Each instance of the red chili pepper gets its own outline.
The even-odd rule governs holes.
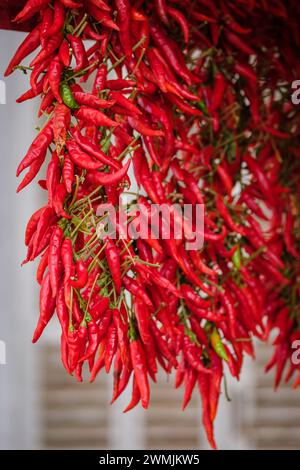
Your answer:
[[[74,178],[74,164],[70,158],[69,155],[65,155],[64,158],[63,169],[62,171],[63,179],[66,189],[68,193],[72,193],[72,189]]]
[[[60,255],[61,247],[63,239],[63,230],[59,227],[55,227],[52,233],[50,241],[49,252],[49,268],[50,280],[52,291],[53,297],[56,297],[57,292],[59,283],[59,273]]]
[[[113,315],[113,321],[117,329],[118,345],[122,362],[124,366],[128,366],[130,362],[129,346],[128,335],[128,327],[123,321],[119,310],[115,309],[114,309],[112,313]]]
[[[207,266],[204,262],[199,252],[195,250],[190,250],[191,260],[197,270],[201,273],[203,273],[213,277],[217,277],[217,272]]]
[[[108,83],[106,83],[107,72],[107,68],[106,64],[101,64],[98,70],[94,81],[92,93],[97,96],[98,96],[101,91],[107,86],[108,89],[111,89]]]
[[[225,222],[231,230],[238,233],[242,235],[245,235],[245,228],[235,223],[230,214],[221,197],[217,195],[216,203],[217,209],[220,215],[221,215]]]
[[[89,181],[99,186],[110,186],[115,185],[119,183],[124,179],[128,172],[129,167],[131,162],[129,159],[128,161],[122,168],[117,171],[113,173],[95,172],[89,172],[87,176],[88,181]]]
[[[99,351],[99,355],[97,360],[93,366],[91,371],[90,382],[90,383],[94,382],[95,379],[100,370],[104,367],[105,361],[105,356],[106,350],[105,345],[105,341],[103,341],[100,346]]]
[[[71,121],[71,112],[70,108],[61,103],[56,106],[54,113],[53,122],[54,140],[56,145],[59,156],[61,151],[65,145],[67,137],[67,133],[69,129]]]
[[[134,372],[134,376],[136,380],[140,393],[142,406],[146,409],[148,408],[150,396],[149,384],[147,374],[147,370],[146,357],[141,343],[138,339],[134,339],[136,340],[131,341],[130,346],[131,358]]]
[[[192,330],[195,334],[197,338],[198,342],[206,347],[208,347],[208,339],[205,331],[204,328],[201,327],[199,320],[193,317],[190,317],[189,320],[190,321]]]
[[[92,158],[81,150],[77,143],[72,140],[67,140],[66,145],[70,158],[74,161],[75,165],[81,168],[89,170],[95,170],[100,168],[104,165],[103,164],[92,160]]]
[[[184,411],[191,400],[193,391],[197,382],[197,372],[193,369],[189,367],[185,370],[184,375],[184,380],[185,388],[182,407],[182,411]]]
[[[78,332],[79,346],[79,358],[85,353],[86,345],[88,334],[87,324],[85,320],[83,320],[80,325],[79,328]],[[75,368],[75,374],[77,382],[82,382],[82,371],[83,363],[78,360],[78,361]]]
[[[195,344],[193,344],[187,336],[184,336],[183,341],[183,349],[184,355],[187,361],[192,368],[199,373],[210,374],[212,373],[210,369],[206,368],[202,362],[200,357],[201,351],[200,347],[199,349]]]
[[[40,42],[42,47],[44,47],[46,43],[47,39],[46,35],[50,27],[52,26],[53,22],[53,12],[52,8],[48,7],[41,14],[40,36]]]
[[[59,57],[57,55],[51,62],[49,66],[48,74],[47,75],[49,82],[49,84],[53,93],[53,94],[59,103],[62,103],[62,99],[60,95],[60,87],[61,77],[63,70],[63,65],[60,61]]]
[[[151,176],[148,163],[146,158],[143,158],[141,162],[140,173],[140,179],[141,183],[145,190],[148,196],[154,204],[158,204],[159,206],[159,199],[154,186],[153,183]],[[143,206],[147,207],[148,202],[144,199],[141,199],[142,205]],[[151,206],[149,212],[151,213]]]
[[[85,263],[83,260],[79,259],[76,263],[76,269],[77,279],[75,280],[71,278],[70,280],[70,284],[73,288],[77,289],[81,289],[85,287],[88,281],[88,271]]]
[[[48,0],[28,0],[25,5],[23,9],[20,12],[14,19],[15,20],[12,21],[21,23],[29,19],[36,13],[41,10],[42,10],[42,8],[48,4]]]
[[[27,173],[19,185],[16,192],[18,193],[22,190],[29,184],[30,184],[39,172],[40,169],[43,163],[43,161],[41,158],[40,160],[36,160],[31,164],[29,169]]]
[[[37,326],[33,336],[32,342],[35,343],[38,341],[44,330],[47,325],[51,319],[54,313],[55,309],[55,299],[52,294],[51,286],[50,281],[50,276],[48,272],[43,280],[40,293],[40,314]]]
[[[124,411],[124,413],[125,413],[131,410],[136,406],[137,406],[141,399],[141,394],[137,378],[134,375],[133,381],[132,396],[131,401]]]
[[[83,42],[79,37],[68,34],[67,38],[71,45],[75,58],[76,62],[76,66],[74,70],[75,73],[80,71],[84,69],[87,65],[88,61],[86,51]]]
[[[182,12],[177,9],[169,7],[167,7],[167,11],[170,16],[178,23],[182,31],[185,43],[187,44],[189,39],[189,31],[190,27],[188,22],[186,18]]]
[[[66,212],[64,208],[64,205],[67,194],[67,191],[65,187],[64,183],[59,183],[56,187],[53,200],[53,207],[58,217],[63,217],[67,219],[71,219],[72,217],[68,214]]]
[[[70,0],[60,0],[61,3],[68,8],[72,8],[71,9],[75,8],[80,8],[84,5],[81,3],[76,1]]]
[[[68,335],[69,323],[69,312],[67,307],[65,303],[64,288],[63,284],[59,288],[56,300],[56,313],[62,329],[62,332],[66,339],[67,339]]]
[[[65,277],[68,282],[70,278],[72,273],[73,267],[73,251],[72,242],[70,238],[66,238],[63,242],[62,244],[61,251],[61,257],[63,264],[63,265],[65,272]]]
[[[142,113],[139,108],[128,99],[123,96],[121,92],[115,91],[111,91],[110,93],[111,99],[120,105],[120,106],[129,111],[134,116],[139,115],[143,114]]]
[[[254,175],[257,180],[258,183],[260,188],[264,195],[271,204],[272,205],[274,205],[274,199],[272,190],[267,178],[257,162],[251,156],[247,155],[246,154],[243,158],[250,170]]]
[[[137,281],[125,275],[122,280],[124,287],[133,295],[141,299],[148,307],[152,307],[153,306],[151,301],[144,289]]]
[[[74,90],[73,95],[76,101],[79,105],[82,105],[97,109],[100,108],[110,108],[115,104],[115,100],[107,100],[101,99],[91,94],[82,92],[83,91],[75,91]]]
[[[106,311],[109,307],[109,299],[108,297],[105,297],[101,298],[91,305],[90,311],[94,321],[98,321]]]
[[[28,90],[15,101],[18,103],[22,103],[30,99],[32,99],[43,92],[44,80],[44,76],[36,85],[34,89],[32,88],[31,88]]]
[[[251,211],[260,218],[267,221],[269,219],[268,218],[264,213],[261,208],[256,202],[252,196],[244,190],[241,195],[241,198]]]
[[[230,293],[226,291],[225,291],[221,294],[221,298],[225,308],[228,318],[230,333],[232,339],[236,339],[236,325],[237,313],[234,304],[233,299]]]
[[[177,258],[178,263],[188,279],[194,284],[199,287],[199,288],[210,296],[213,296],[213,292],[207,287],[195,273],[191,264],[190,259],[183,245],[181,245],[178,250],[177,253],[178,253]]]
[[[229,43],[240,51],[247,55],[255,55],[255,50],[251,48],[248,44],[237,35],[229,30],[224,30],[225,36]]]
[[[117,127],[119,124],[111,119],[103,113],[101,111],[84,106],[83,106],[77,111],[76,111],[75,115],[78,120],[82,120],[84,122],[90,123],[97,126]]]
[[[148,267],[143,265],[142,267],[145,271],[149,273],[149,277],[151,281],[155,284],[159,285],[161,288],[166,290],[171,293],[176,297],[178,298],[182,298],[183,296],[179,290],[173,285],[174,284],[158,273],[155,269],[151,269],[151,267]]]
[[[157,356],[156,346],[152,337],[149,333],[146,339],[144,337],[143,344],[146,356],[148,371],[149,375],[153,381],[154,382],[156,382],[156,375],[158,371],[158,368],[156,360]]]
[[[53,139],[53,122],[51,119],[40,132],[31,145],[26,155],[18,167],[17,172],[18,177],[22,171],[28,167],[34,162],[38,160],[40,161],[44,161],[46,154],[47,150]]]
[[[199,116],[199,117],[203,115],[202,111],[199,110],[189,105],[183,100],[179,97],[170,93],[166,93],[166,97],[167,97],[169,101],[182,111],[182,112],[192,116]]]
[[[107,237],[104,241],[105,243],[105,254],[109,269],[113,279],[116,292],[119,295],[121,291],[122,282],[121,281],[121,274],[120,257],[119,252],[113,240]]]
[[[152,332],[155,342],[157,348],[161,355],[170,363],[171,367],[174,366],[175,368],[179,365],[178,364],[176,359],[171,352],[167,343],[163,338],[161,334],[161,332],[157,327],[155,323],[156,322],[151,321],[150,324],[150,331]]]
[[[44,61],[48,57],[59,49],[60,46],[63,41],[63,36],[61,32],[60,32],[55,35],[49,38],[44,48],[43,47],[37,56],[36,56],[30,64],[30,67],[33,67],[38,64]]]
[[[235,71],[255,85],[257,84],[257,77],[251,66],[243,64],[237,63],[234,66]]]
[[[61,337],[61,360],[63,365],[67,372],[71,375],[71,371],[69,365],[69,351],[68,344],[66,338],[64,334],[62,334]]]
[[[186,303],[189,309],[192,313],[195,316],[201,320],[204,319],[216,323],[218,323],[222,321],[222,316],[207,309],[204,309],[196,306],[195,304],[188,300],[186,300]]]
[[[209,399],[210,395],[209,391],[210,387],[210,377],[202,373],[198,373],[198,386],[202,401],[202,408],[203,412],[202,417],[203,423],[209,443],[213,449],[216,449],[216,445],[214,437],[212,421],[211,416],[212,413],[210,407],[210,401]]]
[[[53,109],[54,96],[51,90],[49,89],[42,99],[38,114],[38,117],[46,113],[46,114],[50,114],[50,113]]]
[[[112,90],[121,90],[131,88],[136,86],[137,84],[138,83],[133,80],[118,79],[114,79],[112,80],[108,80],[106,81],[106,85],[107,89]]]
[[[129,0],[116,0],[116,6],[118,14],[117,18],[117,22],[119,29],[119,36],[122,47],[126,56],[130,58],[132,53],[131,34],[130,35],[131,27],[130,29],[131,17],[130,19],[131,13],[130,9],[131,9]]]
[[[41,213],[39,214],[39,218],[38,223],[36,228],[36,232],[34,236],[33,243],[33,251],[32,256],[35,256],[40,244],[52,221],[53,214],[53,210],[49,207],[47,206],[43,208]]]
[[[61,44],[59,50],[59,57],[61,62],[64,66],[68,68],[70,66],[71,60],[71,55],[70,46],[67,40],[64,40]]]
[[[112,166],[114,168],[118,170],[120,167],[120,163],[104,153],[94,144],[84,137],[82,135],[77,128],[72,128],[72,136],[76,142],[85,152],[101,162],[106,165]]]
[[[44,207],[40,209],[39,209],[32,215],[27,224],[25,234],[25,245],[28,246],[37,228],[38,223],[41,215],[45,209]]]
[[[159,49],[161,49],[166,59],[170,64],[173,69],[177,74],[180,77],[189,85],[192,83],[191,74],[185,65],[181,52],[176,49],[174,44],[165,34],[158,25],[152,24],[150,27],[151,34],[153,38],[154,42]]]
[[[29,33],[21,44],[18,48],[15,54],[9,64],[4,74],[5,77],[9,76],[14,70],[22,61],[25,58],[37,49],[40,44],[40,28],[41,27],[37,26]]]
[[[138,330],[143,343],[145,343],[148,341],[149,333],[149,329],[150,313],[147,306],[145,304],[138,296],[134,300],[134,311],[138,326]]]
[[[119,379],[117,387],[114,387],[114,393],[112,399],[111,404],[116,401],[116,400],[123,392],[126,388],[127,386],[132,373],[132,365],[128,366],[130,367],[123,367],[122,373]]]
[[[48,261],[49,251],[49,247],[45,252],[41,258],[37,271],[36,275],[36,279],[39,285],[41,285],[44,277],[44,275],[48,266]]]
[[[29,261],[34,261],[37,257],[41,255],[49,245],[49,243],[51,235],[51,226],[46,232],[38,246],[36,253],[33,256],[33,250],[34,240],[30,243],[28,251],[29,251],[26,261],[23,262],[22,265]]]
[[[61,2],[57,0],[54,4],[54,9],[53,22],[51,27],[46,31],[45,36],[47,37],[51,37],[51,36],[56,34],[61,31],[64,25],[65,19],[65,11],[64,7]]]
[[[82,363],[87,360],[94,356],[96,352],[99,345],[100,340],[99,329],[98,325],[92,320],[91,320],[87,322],[88,345],[88,346],[84,354],[80,359],[79,362]]]
[[[106,349],[105,360],[105,369],[106,373],[109,373],[113,359],[117,351],[118,343],[117,329],[114,324],[115,323],[111,323],[107,333]]]
[[[123,366],[119,350],[117,350],[114,363],[113,380],[113,394],[111,402],[111,404],[114,402],[119,395],[118,394],[119,386],[123,369],[124,369]]]
[[[99,8],[91,2],[89,2],[87,6],[88,7],[88,11],[96,21],[97,22],[102,23],[105,28],[112,29],[118,31],[119,31],[119,28],[114,22],[108,14],[104,12],[104,10]]]
[[[71,326],[68,331],[67,341],[69,350],[69,367],[72,375],[78,363],[80,356],[82,343],[81,345],[81,339],[79,335],[79,331],[77,330],[72,326]]]
[[[99,325],[99,334],[101,340],[107,333],[107,331],[110,325],[112,316],[112,311],[110,310],[106,310],[101,316],[101,317]]]
[[[218,110],[222,102],[224,95],[224,94],[226,87],[226,82],[224,77],[222,73],[220,72],[219,72],[215,75],[214,80],[214,89],[213,91],[211,105],[210,104],[211,111],[215,111]]]
[[[185,299],[191,302],[197,307],[202,309],[206,309],[210,307],[211,305],[211,301],[202,299],[199,295],[197,295],[193,289],[189,285],[185,284],[181,284],[181,289],[180,287],[181,292]]]
[[[141,118],[133,117],[128,117],[128,122],[133,129],[134,129],[141,134],[146,136],[153,137],[162,137],[164,136],[164,132],[160,130],[155,130],[149,127],[148,126]]]
[[[38,88],[39,84],[38,80],[42,72],[43,73],[47,68],[48,70],[49,63],[54,59],[53,55],[52,55],[39,64],[36,65],[33,69],[30,78],[30,84],[35,95],[37,95],[40,93]]]

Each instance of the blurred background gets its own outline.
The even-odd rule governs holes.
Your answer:
[[[43,191],[34,185],[18,196],[14,193],[17,185],[15,173],[18,163],[23,156],[35,135],[36,117],[35,103],[29,102],[16,106],[15,99],[27,89],[28,79],[20,70],[13,75],[4,81],[6,90],[6,104],[0,104],[0,142],[1,148],[0,197],[0,289],[1,296],[0,316],[0,340],[6,344],[6,365],[0,365],[0,449],[196,449],[207,448],[201,425],[201,409],[197,394],[185,413],[180,412],[182,393],[173,389],[174,377],[163,378],[152,389],[151,408],[146,412],[138,409],[125,416],[122,412],[130,400],[130,389],[115,405],[109,406],[112,377],[101,376],[95,384],[78,384],[66,374],[60,363],[59,354],[59,335],[57,324],[53,321],[38,345],[31,345],[31,337],[38,314],[38,294],[35,284],[35,266],[27,265],[21,269],[21,263],[25,256],[24,233],[26,222],[30,216],[44,201]],[[284,386],[274,394],[272,387],[273,375],[264,376],[263,369],[271,353],[271,347],[258,345],[256,363],[246,362],[241,383],[232,382],[227,374],[228,389],[231,402],[227,401],[223,390],[216,427],[217,441],[221,449],[287,449],[300,448],[300,393]],[[0,80],[9,61],[23,37],[23,33],[0,31],[1,54],[0,59]]]

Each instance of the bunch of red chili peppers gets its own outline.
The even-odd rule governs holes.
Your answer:
[[[21,23],[34,17],[36,25],[20,46],[6,71],[7,76],[17,68],[30,73],[30,88],[17,101],[40,97],[39,115],[46,121],[18,168],[17,176],[28,170],[17,191],[24,188],[36,177],[47,158],[47,176],[38,185],[48,193],[48,203],[31,217],[26,230],[27,262],[40,257],[36,278],[40,286],[40,315],[33,340],[37,341],[55,312],[61,326],[61,354],[64,367],[81,382],[83,365],[88,362],[92,382],[103,368],[108,373],[113,368],[113,402],[121,395],[132,377],[132,399],[125,412],[140,403],[148,408],[150,394],[149,379],[155,382],[159,366],[169,374],[175,369],[175,387],[184,386],[183,409],[188,405],[195,387],[199,389],[203,407],[203,421],[210,444],[215,447],[213,430],[225,367],[238,380],[245,353],[254,358],[253,337],[266,341],[274,329],[278,329],[274,355],[267,368],[276,367],[276,387],[280,381],[286,362],[291,363],[285,380],[298,373],[294,386],[300,385],[300,367],[291,362],[293,340],[300,338],[299,319],[300,274],[299,205],[300,188],[299,111],[291,102],[291,83],[300,77],[298,17],[300,12],[298,0],[266,2],[259,0],[176,1],[170,0],[29,0],[14,21]],[[117,238],[98,239],[97,225],[103,220],[96,214],[99,204],[112,203],[118,211],[119,196],[131,185],[128,172],[131,161],[139,191],[134,200],[150,211],[152,204],[205,204],[205,244],[202,250],[187,251],[184,239],[164,238],[164,224],[158,228],[160,238],[131,240],[116,221]],[[27,67],[23,62],[33,51],[35,56]]]

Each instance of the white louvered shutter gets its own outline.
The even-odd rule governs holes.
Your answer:
[[[245,389],[242,399],[244,412],[242,429],[244,433],[248,438],[252,448],[259,449],[300,449],[300,390],[293,390],[290,385],[282,384],[276,392],[273,390],[274,371],[271,371],[267,374],[264,373],[264,368],[270,358],[273,348],[259,344],[257,346],[257,358],[253,365],[254,369],[252,375],[253,383],[248,384],[251,388],[248,393]]]
[[[59,346],[48,344],[43,351],[43,371],[41,379],[41,426],[42,430],[41,441],[42,447],[46,449],[103,449],[108,448],[108,431],[109,409],[107,405],[108,399],[108,386],[104,376],[93,384],[86,383],[78,384],[74,378],[70,378],[60,363],[59,352]]]

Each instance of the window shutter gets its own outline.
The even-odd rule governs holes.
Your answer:
[[[276,392],[273,387],[274,375],[274,370],[265,375],[264,368],[270,358],[273,347],[260,344],[257,344],[257,358],[252,367],[254,368],[252,376],[254,383],[248,382],[248,384],[252,389],[249,393],[245,390],[243,401],[244,414],[243,419],[243,431],[250,441],[252,448],[259,449],[300,449],[300,395],[299,390],[293,390],[290,385],[282,384]],[[244,373],[248,373],[245,369]]]
[[[80,384],[76,382],[74,378],[69,377],[61,364],[59,356],[59,346],[49,344],[44,348],[42,361],[43,369],[41,388],[42,393],[41,402],[41,425],[42,429],[41,444],[43,449],[103,449],[109,447],[107,430],[109,417],[108,394],[108,385],[104,375],[92,385],[87,382]]]

